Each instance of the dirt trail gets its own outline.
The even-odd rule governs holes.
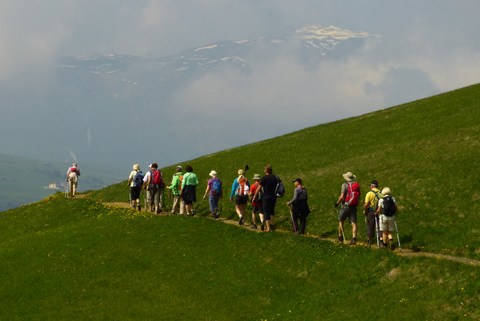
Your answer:
[[[480,264],[480,260],[471,259],[463,257],[458,257],[450,255],[436,253],[426,252],[416,252],[409,249],[402,248],[400,251],[397,247],[393,252],[398,255],[404,257],[427,257],[432,258],[465,264],[478,267]],[[236,220],[230,220],[222,218],[216,220],[225,224],[234,225],[245,229],[253,232],[262,233],[261,228],[255,229],[250,228],[250,225],[244,225],[240,226]],[[108,203],[104,202],[103,205],[107,207],[120,208],[131,208],[129,204],[124,202],[114,202]],[[308,234],[307,233],[306,237],[310,237],[332,242],[338,244],[338,242],[336,239],[319,237],[318,235]],[[357,242],[357,246],[367,246],[367,244],[363,242]],[[290,232],[283,230],[278,230],[275,232],[286,233]],[[377,250],[378,249],[376,245],[375,245],[370,248]],[[165,212],[159,215],[170,215]],[[82,194],[82,197],[77,198],[83,198],[86,196]]]

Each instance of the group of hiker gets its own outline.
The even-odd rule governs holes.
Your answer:
[[[170,190],[173,197],[173,203],[170,214],[191,215],[196,214],[197,194],[196,187],[200,183],[191,165],[185,166],[185,174],[182,166],[178,165],[169,186],[165,183],[157,163],[152,163],[145,175],[140,169],[139,164],[134,164],[133,169],[128,177],[127,184],[130,188],[130,205],[135,209],[141,210],[140,195],[142,188],[146,190],[146,209],[156,214],[163,212],[163,205],[164,193],[166,189]],[[233,182],[229,196],[230,202],[234,203],[239,225],[245,225],[247,203],[251,203],[252,207],[251,220],[251,229],[257,229],[257,217],[259,221],[261,230],[267,232],[274,229],[274,223],[275,209],[277,198],[282,197],[285,192],[284,184],[279,177],[273,174],[272,166],[268,163],[264,169],[264,175],[254,174],[251,183],[245,174],[249,167],[237,170],[237,176]],[[294,197],[287,203],[290,207],[295,229],[298,234],[305,234],[306,218],[309,212],[307,201],[307,191],[302,185],[302,180],[298,178],[294,180],[295,188]],[[202,199],[208,199],[210,213],[213,218],[218,219],[221,211],[220,202],[224,194],[223,184],[216,171],[212,170]]]
[[[170,185],[166,184],[157,163],[151,163],[144,174],[141,170],[139,164],[134,164],[127,181],[130,191],[130,204],[134,209],[141,210],[140,197],[142,189],[146,189],[145,205],[147,210],[159,215],[163,210],[164,206],[165,189],[170,190],[173,200],[171,214],[190,215],[195,215],[198,204],[196,191],[199,181],[191,165],[186,165],[184,174],[182,165],[177,166]],[[239,225],[244,225],[246,216],[247,204],[251,203],[251,228],[256,229],[259,220],[261,230],[267,232],[274,230],[275,207],[278,199],[284,196],[285,188],[280,178],[274,174],[271,164],[266,164],[263,175],[254,174],[250,182],[246,175],[248,165],[243,169],[239,169],[230,189],[229,202],[234,203]],[[365,217],[366,234],[368,246],[376,241],[378,246],[393,248],[393,232],[398,231],[395,216],[398,210],[395,199],[391,194],[390,188],[386,187],[380,191],[378,180],[372,180],[370,186],[370,190],[366,194],[363,209]],[[347,218],[352,227],[352,237],[349,244],[355,245],[357,241],[357,210],[360,203],[360,185],[353,173],[349,172],[342,174],[344,180],[339,197],[334,204],[336,209],[341,204],[338,214],[338,242],[345,243],[345,222]],[[308,203],[308,194],[301,178],[293,179],[294,189],[293,197],[285,203],[289,207],[293,231],[297,234],[304,235],[310,210]],[[211,218],[219,219],[221,210],[221,200],[223,196],[223,184],[215,170],[211,170],[205,191],[202,199],[208,199]],[[70,188],[69,195],[74,198],[80,172],[77,164],[73,163],[67,172],[67,180]]]
[[[395,198],[391,194],[390,188],[384,187],[380,193],[378,180],[372,180],[370,184],[370,188],[365,197],[364,207],[365,221],[367,240],[367,244],[370,245],[374,242],[375,232],[377,233],[376,239],[377,245],[383,247],[390,247],[392,250],[394,246],[393,237],[393,232],[397,230],[397,240],[398,238],[398,231],[396,223],[396,214],[398,210]],[[340,203],[341,205],[338,216],[339,223],[338,230],[338,240],[341,244],[345,241],[344,224],[347,217],[352,226],[352,236],[350,244],[355,245],[357,241],[357,208],[360,202],[360,186],[356,179],[356,176],[350,172],[342,174],[345,181],[342,185],[340,194],[338,200],[333,204],[336,208]]]

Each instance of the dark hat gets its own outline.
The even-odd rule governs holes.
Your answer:
[[[379,186],[379,184],[378,180],[373,180],[371,183],[371,185],[375,185],[373,186],[377,187]]]
[[[297,178],[293,180],[293,182],[297,182],[301,184],[302,184],[302,179],[301,178]]]

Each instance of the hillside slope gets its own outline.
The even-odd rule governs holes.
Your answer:
[[[249,178],[255,173],[262,173],[265,163],[272,163],[275,172],[287,183],[287,199],[292,194],[292,187],[289,181],[300,176],[309,190],[310,202],[313,212],[309,219],[308,231],[327,237],[336,237],[337,215],[332,203],[337,199],[343,179],[341,174],[350,171],[354,172],[362,186],[362,197],[368,191],[370,180],[378,179],[382,187],[390,187],[400,206],[398,223],[401,240],[404,246],[414,249],[476,258],[480,258],[480,219],[477,214],[480,209],[480,183],[477,176],[480,153],[480,84],[447,93],[357,117],[309,128],[283,136],[205,156],[185,163],[190,163],[201,180],[197,194],[202,195],[211,169],[216,169],[228,193],[237,170],[249,164]],[[127,190],[122,183],[98,192],[93,196],[98,200],[125,201]],[[288,227],[288,209],[281,200],[277,206],[277,220],[281,226]],[[224,216],[235,217],[233,205],[224,200]],[[359,239],[365,238],[365,228],[362,216],[359,218]],[[165,177],[170,178],[173,173],[174,166],[164,169]],[[205,213],[207,204],[202,202],[200,209]]]
[[[206,218],[170,216],[155,217],[125,209],[111,209],[86,198],[69,200],[59,193],[43,201],[0,214],[0,320],[304,320],[369,320],[390,314],[397,320],[480,320],[478,267],[428,258],[403,258],[387,251],[374,250],[363,247],[342,246],[314,238],[282,233],[255,233]]]

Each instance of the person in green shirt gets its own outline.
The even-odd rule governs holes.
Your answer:
[[[182,215],[184,214],[185,205],[183,200],[181,196],[181,192],[183,177],[183,170],[182,166],[178,165],[176,169],[176,173],[173,175],[171,185],[166,188],[170,189],[173,196],[173,203],[171,211],[171,214],[175,214],[177,208],[179,205],[179,214]]]
[[[193,170],[192,166],[188,165],[185,167],[186,172],[183,178],[181,188],[181,192],[182,198],[185,204],[186,215],[194,215],[194,210],[193,205],[196,201],[196,187],[199,182],[197,177]]]

